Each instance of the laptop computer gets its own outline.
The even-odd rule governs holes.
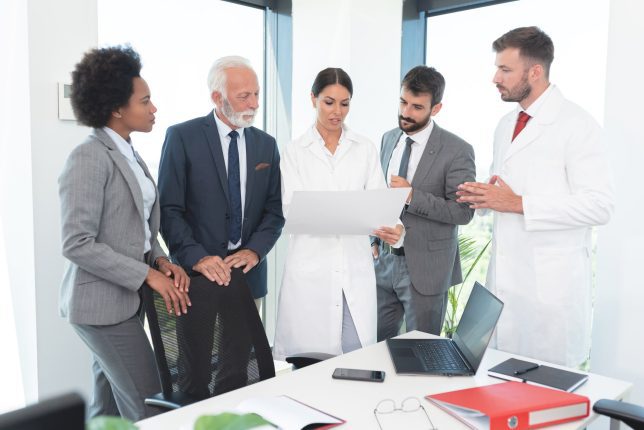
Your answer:
[[[456,331],[451,339],[387,339],[387,345],[397,374],[466,376],[475,374],[481,362],[499,318],[504,304],[487,289],[476,281]]]

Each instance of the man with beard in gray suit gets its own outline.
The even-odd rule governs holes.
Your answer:
[[[458,226],[469,223],[475,212],[465,204],[455,202],[458,185],[476,177],[473,147],[457,136],[439,127],[432,119],[441,109],[445,83],[443,76],[432,67],[416,66],[407,73],[401,84],[398,127],[383,134],[381,146],[381,162],[383,171],[390,187],[412,187],[401,216],[405,229],[402,248],[393,248],[373,237],[372,244],[377,282],[378,314],[378,342],[397,335],[405,318],[407,330],[418,330],[438,335],[442,327],[447,305],[447,291],[451,286],[463,282],[458,247]]]

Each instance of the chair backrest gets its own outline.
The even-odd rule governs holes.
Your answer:
[[[39,402],[21,409],[10,412],[0,415],[0,430],[31,430],[52,429],[83,430],[85,427],[85,407],[84,402],[81,396],[74,393],[59,396]]]
[[[182,393],[195,400],[200,400],[275,376],[274,364],[269,344],[256,307],[246,282],[245,276],[240,269],[233,269],[231,283],[227,286],[220,286],[202,276],[192,276],[189,293],[192,306],[188,308],[188,314],[178,317],[168,314],[164,301],[160,295],[147,286],[143,287],[143,298],[161,381],[164,396],[169,396],[173,393]]]

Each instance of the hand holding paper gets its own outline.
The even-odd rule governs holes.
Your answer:
[[[371,233],[390,245],[395,245],[400,239],[403,233],[404,229],[403,225],[397,224],[396,226],[392,227],[383,226],[375,230]]]

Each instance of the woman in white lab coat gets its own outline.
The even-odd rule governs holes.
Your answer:
[[[376,342],[376,285],[369,236],[319,236],[298,234],[289,236],[289,245],[279,299],[274,354],[277,359],[304,352],[321,352],[338,355]],[[294,190],[342,191],[387,188],[381,168],[375,144],[350,130],[343,123],[348,113],[352,94],[352,83],[346,72],[338,68],[327,68],[318,74],[312,87],[311,100],[316,112],[316,122],[306,133],[286,147],[281,160],[283,213],[287,218],[289,206]],[[394,245],[403,233],[401,226],[378,229],[378,236]],[[351,208],[336,208],[341,211]]]

